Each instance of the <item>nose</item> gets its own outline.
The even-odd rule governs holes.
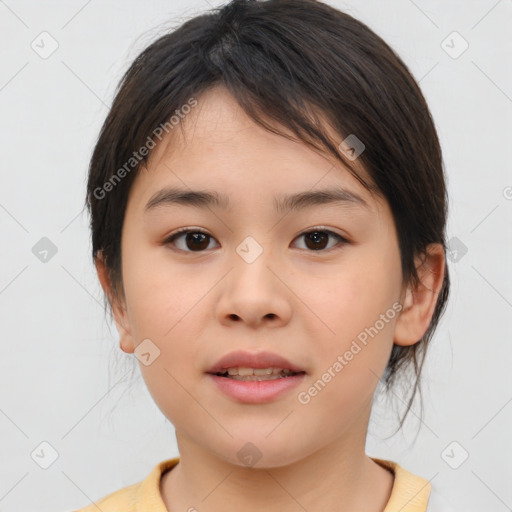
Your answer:
[[[233,266],[231,270],[220,283],[220,296],[215,308],[216,316],[221,323],[231,325],[235,322],[243,323],[252,328],[256,328],[265,325],[276,327],[285,325],[290,321],[291,311],[291,292],[289,287],[290,277],[277,265],[275,260],[270,253],[266,255],[264,251],[255,260],[245,259],[237,254],[233,260]]]

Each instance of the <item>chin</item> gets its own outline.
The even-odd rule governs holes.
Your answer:
[[[281,436],[274,432],[267,437],[268,433],[273,429],[269,429],[255,433],[250,430],[247,436],[242,436],[238,435],[227,443],[230,446],[225,446],[225,451],[221,454],[217,453],[217,456],[229,463],[237,466],[241,468],[256,469],[267,469],[287,466],[301,460],[307,450],[305,447],[301,449],[301,445],[297,443],[297,439],[283,432]],[[217,443],[216,450],[220,447]]]

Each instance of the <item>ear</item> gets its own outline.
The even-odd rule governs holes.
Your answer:
[[[107,296],[112,309],[113,315],[120,338],[120,349],[127,353],[133,353],[135,348],[125,304],[118,301],[112,292],[111,284],[109,280],[106,265],[103,255],[100,250],[95,259],[95,263],[97,274],[104,292]]]
[[[445,254],[442,244],[437,243],[428,245],[426,254],[416,258],[416,266],[420,282],[414,289],[410,286],[403,292],[400,302],[403,308],[395,324],[394,344],[405,346],[413,345],[421,339],[429,327],[443,282],[445,273]]]

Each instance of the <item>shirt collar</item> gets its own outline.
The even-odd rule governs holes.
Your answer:
[[[408,471],[395,462],[383,459],[372,457],[372,460],[394,474],[394,481],[390,498],[383,512],[426,512],[432,484],[426,479]],[[136,512],[168,512],[160,494],[160,481],[163,473],[176,465],[179,461],[179,456],[159,462],[138,488],[136,495]]]

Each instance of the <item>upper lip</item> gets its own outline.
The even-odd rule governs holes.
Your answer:
[[[229,368],[241,367],[257,369],[270,368],[275,368],[288,369],[294,372],[301,372],[305,371],[285,358],[275,353],[265,351],[255,353],[239,350],[228,353],[216,362],[207,372],[212,374],[225,372]]]

